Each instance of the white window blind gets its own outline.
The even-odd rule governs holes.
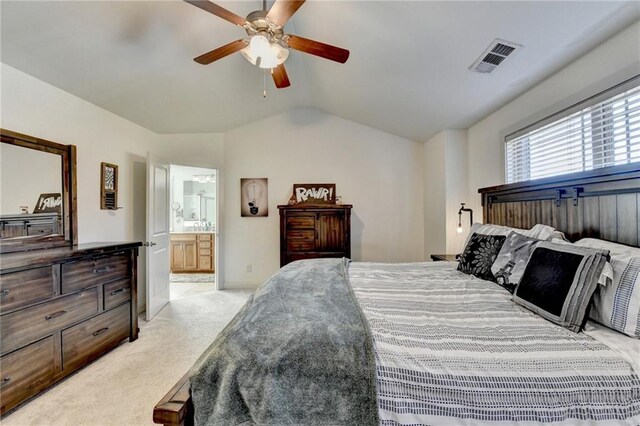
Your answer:
[[[505,165],[507,183],[517,182],[595,169],[603,167],[640,162],[640,78],[635,78],[529,127],[506,137],[505,152]]]

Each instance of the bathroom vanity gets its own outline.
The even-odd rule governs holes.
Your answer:
[[[210,232],[176,232],[170,234],[171,258],[171,273],[185,273],[192,272],[213,273],[215,268],[214,258],[215,248],[215,234]]]

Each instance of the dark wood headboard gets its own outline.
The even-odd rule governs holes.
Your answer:
[[[633,246],[640,246],[640,163],[610,167],[591,171],[479,189],[482,199],[484,223],[490,223],[520,228],[529,228],[538,223],[549,225],[564,233],[571,242],[588,236]]]

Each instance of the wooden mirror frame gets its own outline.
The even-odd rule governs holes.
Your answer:
[[[60,235],[48,235],[23,238],[0,240],[0,253],[4,253],[58,247],[77,245],[78,241],[77,220],[77,190],[76,147],[72,145],[64,145],[11,131],[4,129],[0,129],[1,143],[5,143],[56,155],[60,155],[61,159],[62,187],[62,215],[64,232]]]

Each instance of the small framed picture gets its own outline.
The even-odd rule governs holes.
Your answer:
[[[113,210],[117,209],[118,175],[118,166],[113,164],[102,162],[101,165],[101,209]]]
[[[241,217],[264,217],[268,216],[268,178],[241,178]]]

